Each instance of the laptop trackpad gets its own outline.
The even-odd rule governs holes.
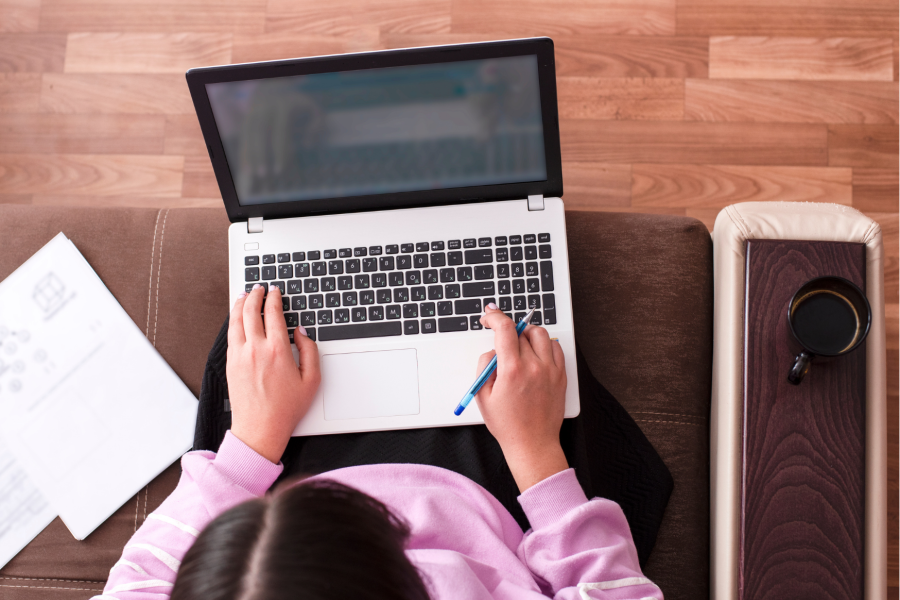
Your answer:
[[[416,349],[411,349],[324,355],[321,362],[323,396],[325,417],[326,421],[349,419],[411,415],[419,413],[419,398]]]

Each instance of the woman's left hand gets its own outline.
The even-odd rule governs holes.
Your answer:
[[[275,285],[270,288],[265,306],[265,323],[272,324],[267,328],[260,314],[265,295],[263,285],[258,285],[248,294],[239,298],[231,311],[229,327],[226,373],[232,413],[232,433],[261,456],[274,463],[279,461],[297,424],[307,412],[319,385],[321,377],[317,344],[308,338],[303,327],[296,328],[294,334],[295,344],[300,354],[299,369],[294,360],[283,314],[281,292]]]

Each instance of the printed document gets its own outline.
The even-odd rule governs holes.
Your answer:
[[[0,568],[6,564],[56,517],[56,513],[32,483],[0,438]]]
[[[61,233],[0,284],[0,437],[35,487],[77,539],[83,539],[156,476],[191,447],[198,402],[121,307],[74,245]]]

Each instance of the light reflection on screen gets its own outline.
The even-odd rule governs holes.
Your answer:
[[[536,55],[505,58],[207,84],[208,95],[240,202],[244,205],[546,180],[546,171]]]

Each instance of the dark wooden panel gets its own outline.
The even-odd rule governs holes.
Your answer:
[[[704,37],[677,37],[624,35],[620,36],[554,35],[557,76],[632,77],[687,77],[706,78],[708,74],[709,40]]]
[[[865,245],[852,243],[751,240],[747,241],[747,282],[745,314],[744,401],[740,600],[754,600],[766,598],[861,600],[864,592],[863,557],[865,489],[865,347],[830,363],[815,363],[800,386],[786,382],[793,355],[789,347],[785,313],[791,297],[802,284],[816,276],[833,275],[845,277],[865,290]]]
[[[898,162],[898,129],[897,125],[829,125],[828,130],[829,166],[871,167],[886,168],[897,170]]]

